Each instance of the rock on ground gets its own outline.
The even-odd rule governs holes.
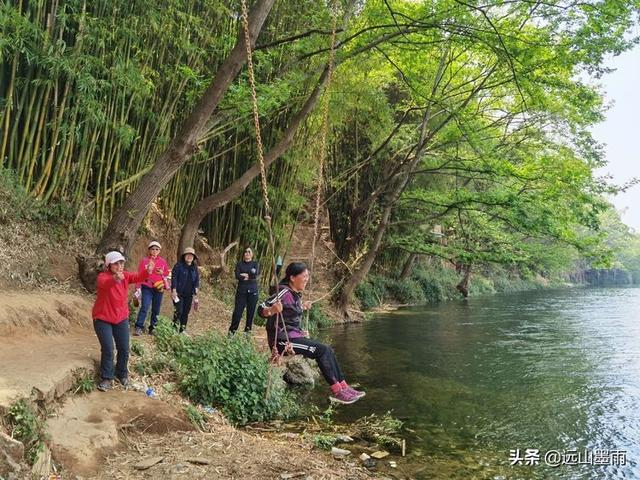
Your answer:
[[[315,383],[315,379],[319,377],[319,372],[314,362],[310,361],[299,355],[295,355],[287,358],[286,357],[284,378],[287,383],[294,385],[305,385],[313,387]]]

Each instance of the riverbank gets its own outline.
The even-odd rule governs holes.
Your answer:
[[[367,315],[385,312],[408,306],[431,305],[444,301],[462,298],[462,294],[456,288],[461,279],[460,275],[452,268],[447,268],[439,261],[416,264],[410,275],[404,279],[378,274],[372,274],[357,288],[355,294],[362,314]],[[539,276],[524,278],[497,268],[473,274],[470,282],[469,297],[482,295],[575,286],[559,278],[546,278]]]

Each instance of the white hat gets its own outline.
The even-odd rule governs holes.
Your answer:
[[[154,246],[160,248],[162,248],[161,247],[160,243],[156,241],[153,241],[149,243],[148,248],[149,249]]]
[[[125,261],[125,258],[120,252],[116,251],[112,251],[108,253],[107,253],[105,257],[105,267],[107,267],[112,264],[121,261]]]

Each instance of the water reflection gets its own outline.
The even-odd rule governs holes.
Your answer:
[[[346,421],[360,416],[393,410],[395,416],[403,418],[416,433],[410,444],[416,478],[559,478],[563,479],[622,478],[640,478],[640,324],[636,321],[640,307],[640,289],[582,289],[536,292],[477,298],[425,308],[411,308],[380,316],[362,325],[336,328],[328,334],[348,377],[365,385],[368,395],[361,402],[339,410],[338,419]],[[626,450],[627,465],[619,467],[582,465],[552,468],[541,466],[509,466],[509,449],[549,450],[592,449]]]

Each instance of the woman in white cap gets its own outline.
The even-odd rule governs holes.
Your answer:
[[[141,299],[141,303],[136,322],[134,335],[138,336],[142,334],[148,311],[151,305],[151,319],[149,329],[149,334],[152,334],[157,322],[157,317],[160,312],[164,290],[169,288],[168,280],[169,270],[167,262],[159,255],[161,248],[160,242],[153,241],[148,244],[148,255],[141,260],[137,271],[141,272],[145,270],[147,265],[152,261],[155,265],[153,271],[144,282],[141,282],[137,285],[136,296]]]
[[[115,376],[123,386],[128,386],[129,328],[128,288],[129,284],[143,281],[147,279],[155,266],[153,261],[148,262],[142,272],[135,273],[124,270],[125,257],[118,251],[111,251],[105,257],[105,269],[97,276],[97,296],[92,311],[93,325],[101,346],[101,363],[100,367],[101,379],[97,389],[104,391],[111,389],[114,376],[113,354],[114,340],[117,351],[117,362],[115,368]]]
[[[197,263],[197,257],[193,248],[186,247],[180,259],[172,269],[171,284],[172,296],[175,310],[173,321],[176,328],[181,332],[185,331],[190,311],[193,303],[195,309],[197,309],[198,302],[199,280],[199,273]]]

